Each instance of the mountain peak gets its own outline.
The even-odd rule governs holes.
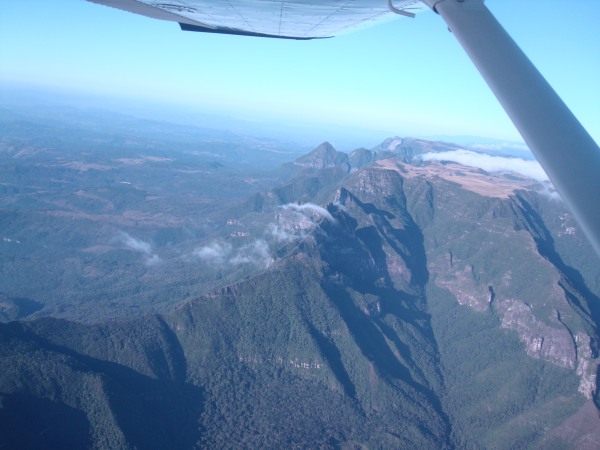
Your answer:
[[[316,148],[313,152],[315,152],[336,153],[337,152],[333,146],[327,141],[325,141],[318,146]]]
[[[349,170],[349,163],[347,154],[338,151],[328,142],[323,142],[311,152],[297,159],[294,164],[309,168],[318,169],[329,167],[343,167]]]

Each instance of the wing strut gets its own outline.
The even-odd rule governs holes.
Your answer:
[[[415,14],[396,8],[393,4],[393,0],[387,0],[388,4],[388,7],[390,11],[396,14],[412,18],[416,17],[415,16]]]
[[[538,71],[499,23],[481,0],[421,0],[441,16],[475,65],[550,178],[560,195],[570,208],[575,218],[597,253],[600,257],[600,148]]]

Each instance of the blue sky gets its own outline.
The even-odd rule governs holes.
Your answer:
[[[195,106],[200,109],[255,119],[340,125],[382,131],[382,137],[391,134],[419,136],[441,135],[475,135],[503,139],[520,140],[517,132],[468,59],[438,16],[432,13],[419,14],[415,19],[402,18],[376,27],[328,40],[301,42],[183,32],[173,23],[158,21],[78,0],[15,0],[0,2],[0,82],[64,88],[103,95]],[[487,0],[487,5],[528,55],[596,140],[600,140],[600,0],[560,1]]]

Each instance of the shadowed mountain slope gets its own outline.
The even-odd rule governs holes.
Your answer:
[[[0,324],[0,405],[0,447],[38,448],[44,441],[65,447],[174,448],[546,448],[549,444],[591,450],[600,438],[598,403],[599,322],[598,271],[592,252],[560,202],[548,195],[544,185],[516,174],[492,173],[454,163],[422,162],[418,152],[442,149],[444,144],[392,139],[376,150],[349,159],[326,144],[295,163],[300,169],[287,182],[255,195],[218,216],[229,233],[207,238],[194,252],[218,286],[161,314],[146,314],[127,320],[83,324],[50,318]],[[356,159],[363,168],[349,166]]]

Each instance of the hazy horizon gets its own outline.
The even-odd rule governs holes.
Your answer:
[[[287,124],[319,124],[408,136],[453,135],[474,135],[514,141],[520,140],[518,133],[463,51],[437,15],[426,12],[413,19],[402,18],[350,34],[320,41],[300,42],[183,32],[175,24],[158,21],[80,0],[74,1],[35,2],[35,3],[4,2],[0,8],[0,46],[4,49],[0,68],[0,81],[75,90],[99,96],[127,98],[153,102],[179,104],[248,119],[276,119]],[[600,92],[594,87],[600,74],[600,60],[594,57],[599,39],[600,3],[592,0],[579,1],[576,8],[565,8],[562,2],[545,2],[542,9],[534,2],[489,0],[487,5],[596,140],[600,137]]]
[[[338,151],[350,152],[358,148],[372,148],[388,138],[394,136],[443,141],[463,145],[514,149],[519,157],[526,156],[533,157],[522,140],[499,139],[494,137],[458,134],[454,135],[439,133],[433,128],[430,133],[416,134],[404,134],[399,130],[373,129],[347,126],[332,123],[303,120],[291,121],[284,117],[256,116],[244,115],[237,111],[181,104],[174,101],[161,101],[154,99],[129,98],[124,95],[100,95],[74,89],[52,87],[27,83],[8,82],[0,80],[0,97],[5,105],[20,105],[24,106],[43,105],[49,107],[70,107],[105,110],[112,113],[127,115],[138,118],[227,131],[259,137],[290,141],[309,150],[325,141],[330,142]]]

